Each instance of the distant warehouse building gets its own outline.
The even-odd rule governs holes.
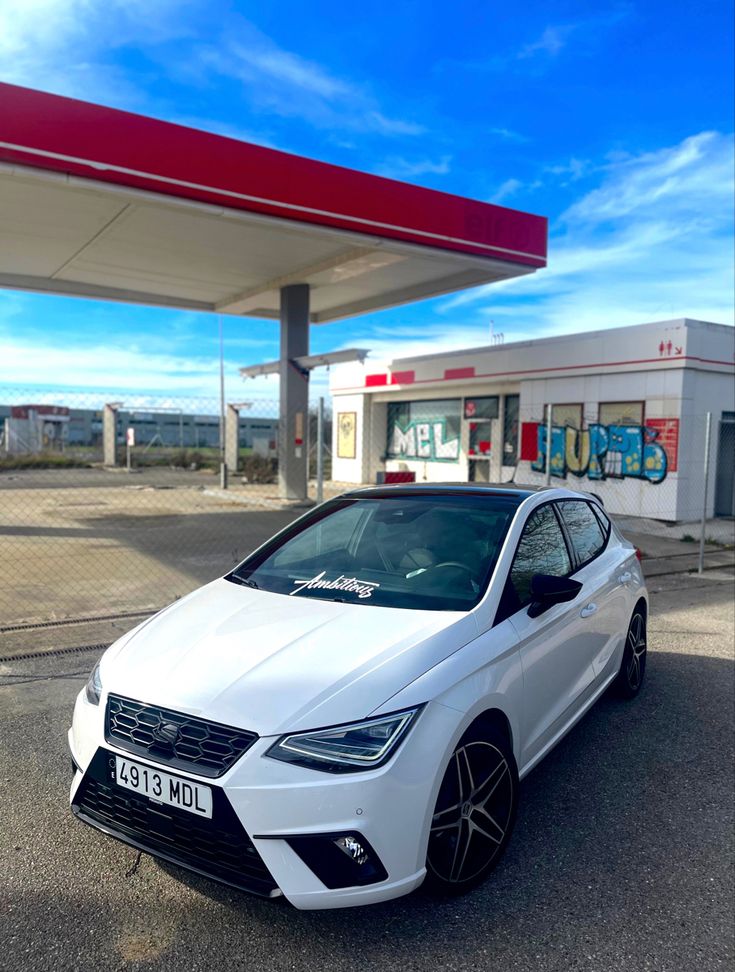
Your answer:
[[[70,407],[62,404],[40,404],[26,403],[18,405],[0,405],[0,452],[16,454],[46,452],[60,452],[76,447],[102,451],[103,443],[103,410]],[[197,449],[219,447],[219,415],[192,414],[176,408],[128,409],[121,407],[115,411],[116,439],[118,446],[125,443],[127,429],[133,428],[137,446]],[[238,423],[238,444],[240,448],[251,449],[262,455],[276,455],[278,420],[274,418],[240,415]]]
[[[681,318],[671,321],[395,360],[379,368],[373,363],[342,365],[333,371],[331,388],[335,418],[333,436],[333,479],[346,482],[409,479],[419,482],[512,481],[542,485],[546,479],[548,413],[551,408],[550,482],[595,492],[612,512],[675,521],[691,521],[701,516],[703,504],[706,412],[712,413],[707,515],[734,516],[735,388],[735,328]]]

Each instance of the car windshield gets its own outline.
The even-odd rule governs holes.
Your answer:
[[[481,494],[405,494],[360,498],[342,498],[330,501],[286,529],[229,574],[227,580],[286,595],[410,609],[464,611],[474,606],[484,594],[510,523],[523,495],[485,493]]]

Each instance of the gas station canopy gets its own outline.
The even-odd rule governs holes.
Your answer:
[[[268,318],[279,318],[283,287],[309,285],[309,321],[321,323],[524,274],[546,266],[546,222],[544,218],[308,159],[154,119],[0,83],[0,287]]]
[[[303,436],[308,403],[309,326],[524,274],[545,266],[547,227],[544,218],[304,158],[142,116],[0,83],[0,287],[280,320],[280,359],[269,370],[278,370],[280,406],[278,475],[281,497],[300,499],[307,497],[308,459]]]

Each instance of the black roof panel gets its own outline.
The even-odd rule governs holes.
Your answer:
[[[343,496],[354,498],[384,498],[389,496],[402,495],[502,495],[518,498],[519,502],[536,492],[547,487],[526,485],[510,483],[502,484],[468,483],[401,483],[379,486],[361,487],[345,492]]]

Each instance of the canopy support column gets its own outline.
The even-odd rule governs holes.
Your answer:
[[[309,354],[309,308],[310,288],[308,284],[293,284],[280,289],[280,405],[278,451],[279,495],[282,499],[297,500],[306,500],[308,496],[308,445],[307,441],[309,372],[297,366],[294,360]]]

